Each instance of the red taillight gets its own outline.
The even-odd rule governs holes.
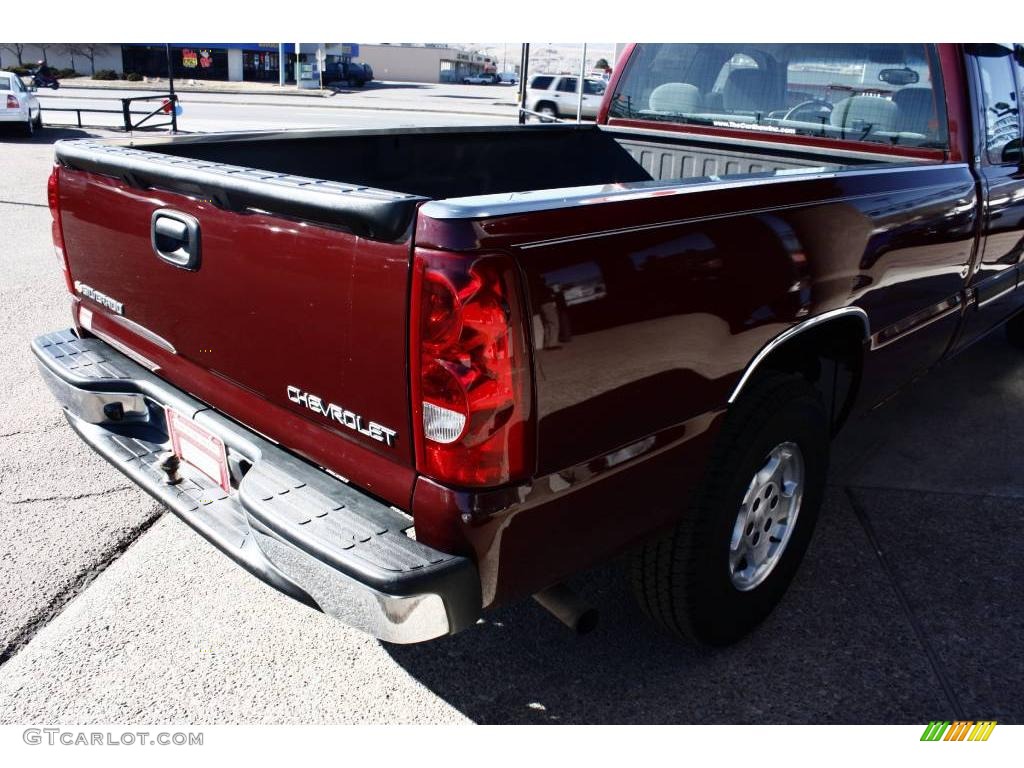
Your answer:
[[[21,106],[18,100],[14,95],[8,94],[6,100],[6,107],[9,109],[17,109]]]
[[[71,276],[66,253],[59,207],[59,166],[55,165],[48,179],[47,192],[48,206],[52,216],[51,230],[54,249],[64,274],[66,284],[69,291],[75,293],[73,282]]]
[[[511,260],[503,256],[484,256],[470,259],[457,254],[417,251],[414,264],[411,348],[417,463],[421,472],[434,479],[457,486],[493,486],[528,475],[532,458],[530,366],[516,271]]]

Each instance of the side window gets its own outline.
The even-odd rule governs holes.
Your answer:
[[[1001,165],[1004,161],[1003,154],[1005,147],[1021,136],[1019,103],[1020,99],[1014,77],[1012,60],[1009,54],[995,56],[979,55],[977,59],[981,79],[982,105],[984,112],[985,146],[989,163]]]
[[[536,76],[531,82],[530,86],[531,88],[544,90],[549,88],[554,78],[550,76]]]
[[[0,91],[7,91],[11,89],[11,82],[15,76],[11,76],[11,78],[4,77],[0,77]]]
[[[25,91],[25,87],[20,77],[16,75],[11,77],[11,83],[13,86],[13,90],[24,93]]]
[[[605,85],[601,83],[589,79],[584,81],[584,93],[588,95],[603,95],[605,91]]]
[[[577,78],[573,77],[563,77],[557,85],[557,90],[560,92],[576,93],[578,88],[577,82]]]

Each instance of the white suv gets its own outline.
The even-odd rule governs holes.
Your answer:
[[[548,75],[541,74],[531,77],[527,91],[527,109],[549,118],[574,118],[577,113],[579,86],[579,77],[570,75]],[[606,84],[603,80],[595,78],[585,78],[584,83],[582,113],[583,117],[596,118],[605,92]]]

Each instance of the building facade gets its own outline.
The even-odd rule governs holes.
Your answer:
[[[370,65],[377,80],[432,83],[459,82],[465,77],[480,74],[489,74],[497,72],[497,60],[491,56],[438,44],[415,45],[411,44],[361,44],[359,60]]]
[[[170,48],[171,67],[175,78],[200,80],[278,82],[282,54],[284,58],[286,82],[296,82],[296,64],[301,81],[319,81],[319,69],[339,62],[356,61],[369,63],[377,80],[434,83],[457,82],[468,76],[497,73],[498,59],[494,56],[441,44],[269,43],[171,43]],[[43,59],[54,68],[73,68],[82,75],[89,75],[98,70],[112,70],[122,74],[136,73],[145,77],[166,77],[168,68],[168,46],[162,42],[90,45],[93,62],[69,45],[49,45],[43,50],[32,44],[25,45],[21,57],[23,66],[30,66]],[[18,64],[16,55],[8,50],[0,50],[0,66],[14,67]]]

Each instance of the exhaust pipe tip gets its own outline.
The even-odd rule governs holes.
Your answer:
[[[574,591],[564,583],[555,585],[533,595],[534,599],[544,608],[567,627],[578,635],[583,635],[592,631],[598,626],[599,612],[585,601]]]

